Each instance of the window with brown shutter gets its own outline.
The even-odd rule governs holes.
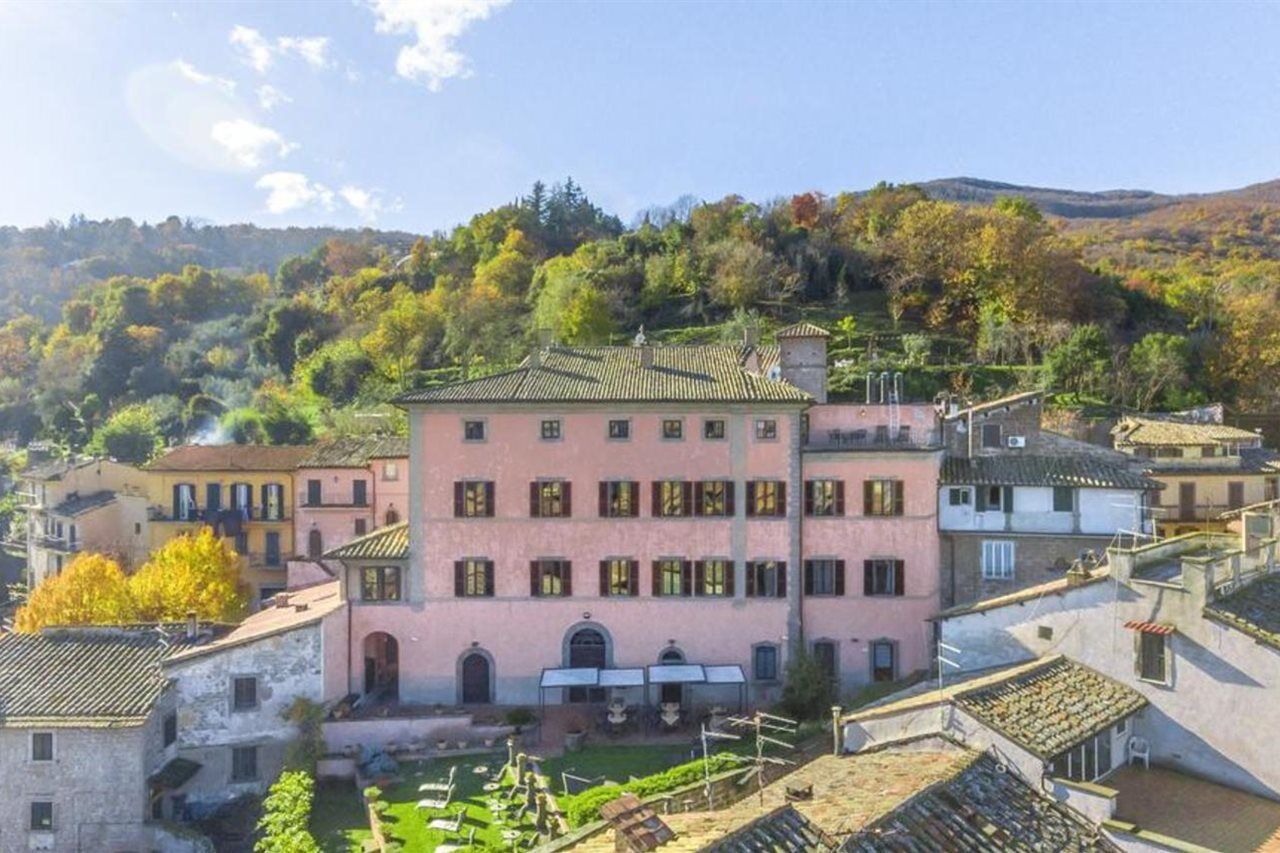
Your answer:
[[[599,517],[620,518],[638,517],[639,484],[633,481],[603,481],[599,483],[598,507]]]
[[[864,515],[871,516],[903,516],[904,504],[904,492],[902,480],[885,478],[864,481]]]
[[[904,575],[904,562],[896,559],[864,559],[864,596],[903,596],[905,592]]]
[[[786,563],[782,561],[755,561],[747,563],[745,575],[746,585],[745,596],[753,598],[786,598]]]
[[[733,565],[731,561],[720,559],[699,560],[694,562],[693,591],[696,596],[721,597],[733,597]]]
[[[694,484],[690,482],[669,480],[665,481],[655,481],[653,485],[654,516],[668,518],[688,517],[691,513],[694,493]]]
[[[625,559],[600,560],[600,595],[606,597],[629,597],[638,595],[638,562],[633,560]]]
[[[733,484],[727,481],[713,480],[694,483],[694,515],[706,517],[726,517],[732,515],[732,492]]]
[[[570,561],[555,559],[532,560],[530,567],[531,581],[531,594],[535,597],[572,597],[572,566]]]
[[[537,480],[530,484],[530,516],[537,518],[571,517],[571,483],[561,480]]]
[[[494,484],[489,481],[460,481],[454,483],[454,517],[474,518],[494,516]]]
[[[816,517],[829,517],[842,516],[844,512],[844,486],[843,481],[831,479],[818,479],[805,482],[805,515]]]
[[[769,480],[759,480],[747,482],[747,515],[751,517],[783,517],[786,513],[785,483],[781,481]]]
[[[474,558],[455,561],[454,572],[455,597],[492,597],[494,593],[494,565],[491,560]]]
[[[841,596],[845,594],[845,564],[843,560],[829,559],[804,560],[803,569],[804,594],[814,596]]]
[[[674,597],[687,596],[692,593],[693,579],[693,565],[690,561],[670,558],[654,561],[653,593],[655,596]]]

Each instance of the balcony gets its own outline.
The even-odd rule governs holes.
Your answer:
[[[155,522],[184,523],[201,523],[212,524],[217,520],[221,513],[229,510],[215,510],[211,512],[206,509],[195,508],[189,511],[184,518],[173,514],[171,508],[153,506],[149,508],[148,515],[149,520]],[[241,510],[243,521],[278,523],[291,522],[291,517],[281,511],[275,515],[268,516],[264,507],[256,506],[246,512]]]
[[[41,534],[36,536],[32,541],[33,547],[64,553],[79,553],[84,544],[78,540],[69,541],[64,537],[50,536]]]
[[[1168,523],[1179,523],[1205,522],[1218,520],[1221,514],[1233,508],[1225,504],[1202,503],[1191,505],[1153,505],[1151,509],[1153,517],[1159,522]]]
[[[811,432],[804,445],[805,451],[882,451],[905,450],[928,450],[939,449],[942,445],[940,432],[936,430],[913,430],[904,426],[893,432],[886,425],[869,429],[837,429],[819,430]]]
[[[345,502],[327,501],[313,502],[304,500],[300,505],[299,509],[316,510],[336,509],[341,510],[364,509],[372,509],[371,505],[367,500],[362,502]]]

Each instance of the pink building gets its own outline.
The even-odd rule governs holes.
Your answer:
[[[381,529],[327,554],[344,562],[351,609],[352,691],[382,691],[409,702],[524,704],[601,699],[605,689],[584,687],[539,693],[543,671],[556,668],[615,669],[674,663],[740,666],[750,702],[776,699],[789,655],[800,642],[810,647],[844,689],[898,677],[929,665],[928,619],[937,611],[939,566],[935,489],[942,455],[931,406],[826,402],[826,332],[807,323],[781,330],[778,345],[654,346],[540,349],[515,370],[404,395],[410,418],[408,524]],[[674,701],[712,696],[715,687],[667,684],[649,696]]]
[[[296,500],[294,542],[299,555],[317,561],[324,553],[380,527],[398,523],[408,510],[408,444],[406,438],[391,436],[349,436],[317,444],[296,469],[294,489]]]

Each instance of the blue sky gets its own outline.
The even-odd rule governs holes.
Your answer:
[[[31,225],[77,213],[156,220],[172,213],[223,223],[373,225],[422,231],[444,228],[524,192],[532,181],[572,175],[602,205],[622,215],[687,194],[711,199],[735,192],[757,200],[813,189],[831,193],[888,180],[900,182],[958,175],[1081,189],[1139,187],[1171,192],[1222,190],[1280,176],[1280,3],[908,3],[552,2],[548,0],[335,0],[325,3],[0,2],[0,224]]]

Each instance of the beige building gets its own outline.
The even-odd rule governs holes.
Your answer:
[[[1210,409],[1202,420],[1187,416],[1132,416],[1123,418],[1112,430],[1115,449],[1140,460],[1148,476],[1166,486],[1161,492],[1153,493],[1153,514],[1161,536],[1170,536],[1202,530],[1223,530],[1226,526],[1221,513],[1280,498],[1280,454],[1263,447],[1261,438],[1257,433],[1220,423],[1220,413]]]

